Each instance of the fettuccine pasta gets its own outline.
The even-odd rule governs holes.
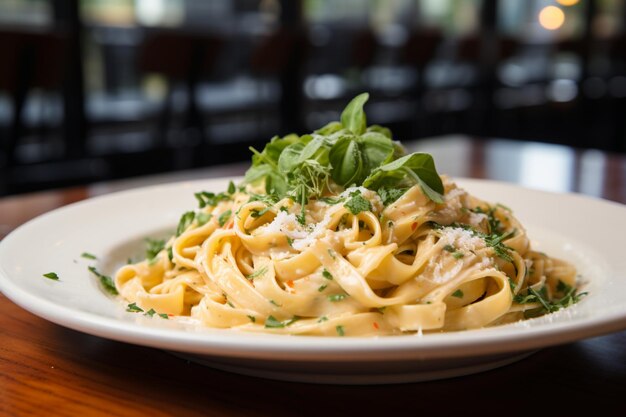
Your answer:
[[[123,266],[115,275],[115,285],[122,298],[138,309],[171,316],[188,316],[205,326],[271,333],[334,336],[366,336],[473,329],[549,313],[578,301],[576,271],[572,265],[532,249],[524,228],[506,206],[490,204],[469,194],[444,175],[433,180],[427,172],[410,167],[419,178],[411,174],[390,188],[376,187],[370,177],[352,184],[339,184],[334,175],[322,177],[319,190],[304,196],[267,187],[272,174],[246,180],[222,193],[199,192],[200,209],[183,214],[176,233],[144,261]],[[398,146],[393,147],[389,171],[383,163],[369,173],[389,172],[411,155],[397,158]],[[332,169],[334,143],[332,139],[320,141],[330,150]]]

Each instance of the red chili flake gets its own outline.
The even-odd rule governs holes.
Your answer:
[[[413,231],[417,228],[417,222],[413,222],[415,223],[412,223],[411,228],[412,232]]]
[[[377,322],[373,322],[373,327],[377,330],[379,330],[379,326]]]
[[[291,287],[289,288],[294,288],[294,284],[292,280],[290,280],[286,282],[287,286]]]

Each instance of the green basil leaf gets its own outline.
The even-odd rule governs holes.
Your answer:
[[[365,131],[367,126],[366,117],[363,107],[369,98],[369,93],[362,93],[353,99],[345,108],[341,115],[341,125],[356,135],[360,135]]]
[[[432,156],[424,153],[412,153],[375,169],[369,177],[365,179],[363,185],[368,188],[373,189],[377,189],[383,186],[396,186],[406,181],[419,184],[423,192],[433,201],[438,203],[442,203],[444,190],[443,184],[436,170]]]
[[[315,133],[319,135],[326,136],[332,135],[333,134],[343,129],[343,125],[339,122],[337,121],[333,121],[319,129],[314,132]]]
[[[344,136],[337,141],[330,150],[329,155],[330,163],[333,167],[331,175],[332,179],[339,185],[346,187],[352,184],[360,184],[364,168],[364,159],[358,142],[350,136]]]
[[[393,143],[390,139],[381,133],[373,132],[365,132],[359,139],[359,141],[367,162],[366,170],[369,172],[386,163],[391,162],[394,150]]]
[[[385,136],[389,139],[391,140],[392,138],[392,133],[390,129],[379,125],[372,125],[368,127],[367,126],[366,133],[373,132],[381,134]]]
[[[292,172],[298,165],[300,156],[303,150],[306,145],[304,142],[296,142],[286,147],[280,155],[278,162],[278,170],[284,174]]]

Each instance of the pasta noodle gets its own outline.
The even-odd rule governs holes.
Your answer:
[[[483,201],[469,194],[444,175],[426,182],[427,172],[410,168],[423,177],[397,188],[363,187],[372,181],[356,181],[350,186],[342,186],[333,178],[323,178],[319,192],[310,194],[304,199],[296,194],[267,193],[271,174],[245,181],[223,193],[197,193],[201,209],[183,215],[177,231],[152,258],[120,268],[115,277],[115,285],[122,298],[142,309],[175,316],[188,316],[209,327],[276,333],[334,336],[366,336],[473,329],[548,313],[577,302],[581,295],[576,293],[576,270],[571,264],[532,250],[524,228],[508,208]],[[387,171],[379,165],[368,174]],[[270,142],[276,144],[289,139],[283,138]]]

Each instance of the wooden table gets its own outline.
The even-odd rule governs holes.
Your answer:
[[[475,375],[422,383],[381,386],[331,386],[281,382],[230,374],[185,361],[161,350],[131,345],[91,336],[61,327],[30,314],[0,294],[0,414],[8,416],[43,415],[83,416],[91,415],[168,416],[197,415],[224,416],[317,416],[338,415],[417,416],[482,414],[521,415],[579,415],[588,408],[598,415],[626,415],[626,331],[544,349],[517,363]],[[460,136],[440,138],[410,144],[409,148],[429,151],[434,155],[440,172],[460,176],[504,180],[555,191],[574,191],[626,203],[626,157],[592,151],[577,151],[566,147],[497,140],[475,140]],[[22,223],[44,212],[94,195],[157,182],[243,173],[245,163],[189,172],[17,196],[0,199],[0,238]]]

